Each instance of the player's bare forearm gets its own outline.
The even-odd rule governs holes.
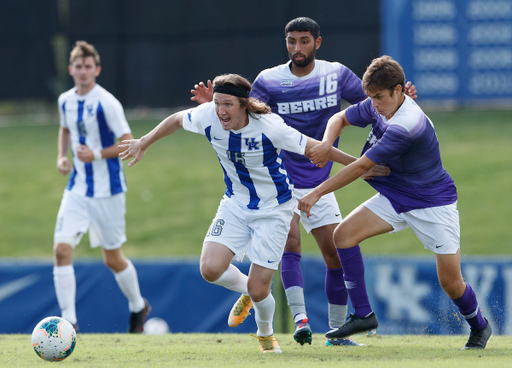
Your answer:
[[[101,154],[102,158],[106,159],[107,158],[112,158],[120,156],[118,155],[124,150],[118,146],[118,143],[114,144],[101,150]],[[133,139],[133,135],[130,133],[128,133],[123,135],[119,138],[119,142],[120,142]]]
[[[182,120],[185,113],[184,111],[180,111],[166,118],[151,131],[147,134],[139,139],[134,139],[124,140],[117,146],[122,150],[119,154],[123,161],[133,157],[133,160],[127,165],[130,167],[136,164],[144,156],[145,152],[149,146],[158,140],[173,133],[182,127]]]
[[[142,143],[142,147],[146,149],[152,144],[158,140],[172,134],[181,128],[182,128],[182,120],[185,113],[184,111],[180,111],[170,116],[165,119],[160,123],[151,131],[147,134],[141,138]]]
[[[65,176],[71,171],[72,166],[67,156],[67,153],[71,144],[70,131],[66,128],[60,127],[58,137],[58,149],[57,164],[57,168],[61,174]]]
[[[334,152],[332,147],[334,142],[341,133],[343,129],[346,125],[350,125],[346,119],[344,111],[342,111],[334,115],[329,119],[321,144],[315,147],[311,151],[310,158],[313,163],[322,168],[327,162],[329,160],[341,163],[345,165],[349,164],[355,160],[352,156],[339,152]]]
[[[344,127],[350,125],[346,117],[345,110],[337,113],[332,116],[329,120],[326,127],[322,141],[328,143],[332,146],[336,138],[340,136]]]
[[[331,146],[331,148],[329,152],[329,160],[339,163],[346,166],[357,160],[357,158],[340,150],[336,148]]]
[[[376,164],[364,156],[363,156],[345,167],[334,176],[320,184],[304,197],[299,200],[298,209],[310,216],[310,211],[314,204],[318,201],[321,196],[335,191],[349,184],[354,181],[373,167]]]
[[[305,151],[304,155],[309,158],[311,158],[311,153],[313,149],[321,143],[321,142],[315,139],[308,136],[305,136],[307,140]]]
[[[58,158],[66,156],[71,144],[71,140],[70,131],[66,128],[60,127],[58,137]]]

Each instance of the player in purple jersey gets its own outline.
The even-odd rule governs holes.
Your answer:
[[[361,81],[350,69],[339,63],[315,59],[316,51],[321,46],[320,28],[314,20],[304,17],[291,20],[285,27],[285,40],[290,59],[287,63],[262,71],[254,81],[251,95],[266,103],[289,125],[301,132],[318,140],[322,139],[329,118],[340,111],[342,99],[352,103],[360,102],[367,97],[361,87]],[[322,198],[317,205],[318,211],[309,219],[298,211],[293,218],[281,265],[281,278],[296,327],[294,338],[300,345],[312,342],[312,333],[306,311],[303,288],[303,277],[300,265],[301,253],[300,222],[309,234],[313,234],[326,264],[325,290],[328,301],[328,323],[331,328],[338,328],[345,321],[348,298],[343,279],[343,273],[337,252],[332,240],[333,231],[342,218],[335,196],[331,194]],[[283,158],[286,168],[294,183],[294,197],[295,201],[328,178],[333,163],[331,161],[321,168],[313,164],[305,157],[291,152],[283,151]],[[211,100],[211,82],[206,88],[202,82],[194,87],[192,100],[200,103]],[[359,345],[348,339],[327,339],[326,345]],[[407,93],[415,98],[416,88],[407,83]],[[338,138],[332,144],[338,147]]]
[[[131,313],[128,333],[142,333],[145,320],[151,308],[141,294],[136,269],[130,260],[124,255],[121,246],[126,241],[125,216],[126,211],[125,198],[126,185],[121,161],[118,156],[120,150],[115,143],[115,139],[132,139],[132,134],[121,105],[117,99],[95,82],[101,71],[100,57],[94,46],[84,41],[78,41],[71,52],[68,70],[74,81],[74,87],[59,96],[60,128],[58,138],[57,168],[62,175],[71,174],[59,209],[54,235],[54,285],[59,306],[63,317],[77,328],[76,301],[76,280],[72,260],[74,248],[78,245],[84,233],[89,232],[90,247],[101,247],[105,264],[113,273],[119,287],[128,300],[128,306]],[[72,165],[66,154],[71,147],[73,158]]]
[[[431,121],[414,101],[404,94],[405,76],[401,66],[388,55],[373,60],[363,77],[363,88],[370,98],[333,116],[329,121],[322,144],[312,149],[310,158],[314,162],[326,162],[332,142],[340,135],[344,127],[351,125],[363,127],[371,125],[372,129],[360,158],[314,189],[299,201],[299,209],[309,216],[314,212],[314,204],[324,195],[347,185],[362,175],[378,163],[392,169],[389,177],[379,177],[370,183],[379,193],[351,212],[337,227],[334,233],[334,240],[343,266],[345,280],[354,311],[342,326],[327,333],[327,338],[345,338],[354,334],[374,330],[378,327],[378,320],[370,305],[365,284],[363,259],[358,244],[367,238],[390,232],[397,232],[410,226],[425,248],[435,253],[439,283],[471,327],[470,337],[463,349],[484,349],[492,333],[491,326],[483,316],[472,288],[462,277],[460,263],[460,231],[457,207],[457,192],[453,181],[442,165],[438,141]]]

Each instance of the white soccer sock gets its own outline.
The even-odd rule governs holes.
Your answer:
[[[141,295],[137,274],[136,270],[134,266],[130,260],[127,260],[128,266],[123,270],[117,273],[114,273],[115,278],[119,287],[128,300],[129,302],[129,308],[130,312],[135,313],[142,311],[145,305],[144,299]]]
[[[294,286],[285,290],[288,302],[291,312],[294,317],[294,322],[304,319],[307,315],[306,311],[305,304],[303,289],[299,286]]]
[[[336,329],[340,327],[344,324],[346,318],[347,310],[347,305],[342,305],[330,304],[329,302],[328,307],[328,315],[329,327],[332,329]]]
[[[265,299],[259,302],[253,302],[253,307],[255,311],[255,319],[258,329],[257,336],[268,336],[273,334],[273,318],[275,310],[275,300],[271,293],[265,298]]]
[[[61,310],[61,316],[73,325],[77,324],[75,300],[76,296],[76,280],[73,265],[67,265],[65,266],[54,266],[53,270],[55,291],[58,303]]]
[[[230,264],[227,270],[216,280],[212,283],[216,285],[222,286],[230,290],[238,292],[248,296],[247,285],[248,276],[242,273],[237,267],[232,264]]]

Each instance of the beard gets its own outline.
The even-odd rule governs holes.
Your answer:
[[[303,68],[303,67],[307,67],[315,58],[316,54],[316,50],[314,48],[302,61],[298,62],[296,61],[291,53],[289,53],[289,57],[292,62],[295,66]]]

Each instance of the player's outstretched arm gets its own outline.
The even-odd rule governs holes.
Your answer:
[[[203,82],[197,83],[191,91],[191,92],[194,96],[190,98],[193,101],[197,102],[198,104],[202,104],[207,102],[211,102],[213,99],[213,88],[212,83],[209,79],[207,82],[207,87]]]
[[[330,193],[347,185],[369,171],[369,170],[376,165],[364,155],[351,164],[346,166],[335,175],[321,184],[319,185],[299,200],[298,209],[301,211],[306,213],[308,217],[311,215],[310,211],[314,204],[324,195]]]
[[[60,126],[58,137],[58,151],[57,164],[57,168],[61,174],[65,176],[70,172],[72,167],[70,162],[67,156],[67,153],[71,144],[71,140],[70,131],[66,128]]]
[[[331,150],[329,156],[329,160],[339,163],[346,166],[357,160],[355,157],[340,150],[336,148],[331,146]],[[389,176],[391,171],[389,167],[382,165],[375,165],[367,172],[360,176],[361,179],[366,180],[374,180],[374,177],[379,176]],[[316,166],[322,167],[326,164],[324,163],[320,163]]]
[[[338,112],[329,119],[321,144],[316,146],[311,150],[310,155],[311,162],[320,167],[323,167],[329,159],[333,161],[347,165],[356,159],[345,153],[348,157],[343,156],[333,151],[332,146],[337,137],[341,134],[344,127],[350,125],[345,115],[345,110]],[[354,159],[348,162],[345,160],[350,156]],[[329,156],[333,155],[333,157]]]
[[[124,149],[119,154],[123,161],[133,158],[133,160],[128,163],[129,168],[141,160],[149,146],[158,140],[175,132],[182,127],[182,121],[185,111],[180,111],[163,120],[160,124],[147,134],[139,139],[123,140],[117,147]]]

